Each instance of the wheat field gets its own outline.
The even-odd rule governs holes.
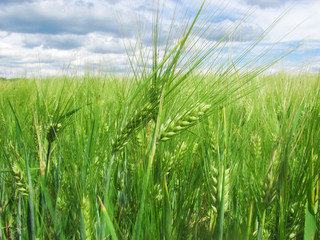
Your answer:
[[[69,75],[58,77],[19,79],[12,81],[0,80],[0,239],[256,239],[319,239],[320,231],[319,192],[320,152],[320,75],[306,72],[295,74],[280,72],[273,74],[264,74],[265,70],[293,49],[285,50],[271,61],[262,61],[260,65],[250,69],[245,67],[263,56],[264,52],[256,58],[246,59],[256,42],[249,46],[238,59],[228,61],[211,71],[203,71],[209,59],[213,59],[220,47],[226,45],[225,40],[199,48],[192,31],[200,31],[193,27],[201,11],[172,45],[158,45],[157,23],[153,30],[152,67],[148,68],[146,62],[149,56],[134,48],[131,60],[134,71],[132,75],[122,76],[97,74]],[[216,66],[217,62],[213,61],[210,66]]]

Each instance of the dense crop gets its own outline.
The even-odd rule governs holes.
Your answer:
[[[25,238],[29,235],[45,238],[102,238],[113,234],[121,238],[164,238],[168,239],[209,238],[221,234],[227,239],[282,239],[291,237],[302,238],[303,234],[319,229],[319,152],[320,128],[319,75],[307,75],[291,76],[286,74],[264,77],[266,84],[258,90],[236,102],[216,108],[215,113],[205,118],[201,118],[210,102],[194,107],[190,105],[184,107],[190,110],[181,115],[173,114],[173,109],[187,98],[163,107],[162,111],[163,123],[158,134],[154,134],[156,123],[152,118],[145,120],[143,126],[124,125],[134,129],[125,137],[124,131],[118,131],[125,114],[124,102],[129,96],[125,84],[119,81],[96,77],[85,77],[77,79],[63,79],[23,80],[12,82],[1,82],[1,123],[0,127],[1,139],[1,238]],[[120,150],[114,140],[120,135],[126,139],[119,142],[126,143]],[[137,114],[133,111],[132,120]]]

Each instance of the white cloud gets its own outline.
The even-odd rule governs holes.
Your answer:
[[[318,29],[318,23],[320,23],[320,15],[318,14],[320,10],[320,1],[298,1],[300,2],[289,3],[274,9],[273,8],[263,9],[258,9],[254,12],[250,18],[250,21],[254,22],[265,29],[273,23],[279,16],[283,15],[283,17],[276,23],[274,27],[271,31],[269,35],[270,37],[270,41],[277,41],[286,34],[287,36],[282,40],[287,41],[296,41],[308,39],[316,39],[320,40],[320,33]]]
[[[29,33],[56,34],[66,33],[81,34],[87,34],[93,31],[107,32],[111,34],[119,35],[119,31],[121,30],[125,30],[127,35],[131,35],[133,30],[130,26],[134,21],[136,14],[134,10],[127,5],[125,0],[121,6],[117,9],[117,5],[113,5],[106,1],[93,1],[86,4],[78,4],[84,1],[65,1],[61,0],[57,1],[46,1],[40,1],[26,2],[22,4],[12,4],[3,6],[0,10],[0,29],[7,31]],[[118,13],[121,18],[122,25],[127,28],[123,29],[122,28],[117,20],[117,11],[122,11]],[[147,19],[141,19],[146,23]]]
[[[261,35],[263,33],[263,29],[257,25],[253,23],[250,23],[239,20],[233,21],[227,19],[220,22],[214,23],[210,25],[205,37],[209,40],[219,41],[219,40],[223,39],[226,41],[238,41],[242,42],[249,41],[254,41],[258,39]],[[203,28],[203,26],[198,26],[198,28]],[[201,34],[201,30],[197,30],[195,31],[200,31]]]
[[[153,12],[152,1],[146,0],[123,0],[119,1],[109,0],[59,0],[55,1],[45,0],[21,0],[17,1],[1,0],[0,5],[0,76],[24,74],[26,70],[31,73],[39,73],[40,69],[43,75],[50,74],[59,74],[64,66],[71,64],[81,71],[87,66],[107,65],[116,72],[126,71],[128,59],[123,44],[130,42],[134,48],[139,48],[137,39],[137,35],[141,37],[145,47],[142,51],[146,53],[146,62],[150,62],[151,57]],[[255,40],[284,12],[288,11],[269,33],[262,43],[249,54],[257,54],[274,42],[281,40],[284,44],[279,44],[273,53],[281,51],[295,42],[303,40],[308,40],[304,46],[291,59],[291,65],[305,57],[313,61],[312,66],[319,66],[320,59],[312,57],[319,53],[320,45],[320,31],[318,30],[320,21],[320,2],[316,0],[293,1],[259,0],[238,0],[222,1],[208,0],[195,29],[196,33],[211,24],[204,41],[199,41],[197,48],[201,49],[199,43],[209,41],[218,41],[222,36],[232,33],[226,45],[239,46],[238,51],[244,49],[246,45]],[[171,44],[183,35],[186,24],[190,24],[202,1],[176,0],[164,0],[160,5],[160,18],[159,27],[161,43],[166,44],[167,35],[170,29],[171,17],[175,16],[172,34]],[[225,51],[221,58],[227,59]]]
[[[251,5],[256,5],[260,7],[261,8],[265,8],[278,7],[280,5],[286,4],[284,3],[291,1],[289,0],[246,0],[247,3]]]

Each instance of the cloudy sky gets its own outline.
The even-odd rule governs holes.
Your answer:
[[[130,56],[130,46],[135,46],[141,37],[145,50],[152,42],[152,24],[154,13],[153,0],[0,0],[0,77],[10,77],[59,75],[74,71],[81,73],[91,71],[111,71],[120,73],[128,71],[128,53]],[[259,47],[271,45],[278,42],[274,51],[284,50],[297,43],[303,42],[302,46],[293,53],[283,59],[271,68],[275,71],[283,69],[290,71],[308,70],[320,72],[320,0],[233,0],[227,1],[215,0],[207,1],[202,15],[202,19],[195,28],[204,28],[210,25],[215,30],[204,36],[205,40],[214,42],[229,33],[228,29],[237,26],[228,42],[239,49],[260,37],[277,18],[282,17],[257,47],[256,52],[259,53]],[[159,27],[164,43],[173,15],[175,18],[173,32],[181,30],[181,26],[194,16],[203,1],[197,0],[163,0],[159,5],[161,23]]]

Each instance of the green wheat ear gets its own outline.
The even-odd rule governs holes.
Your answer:
[[[119,134],[118,134],[113,142],[112,148],[114,153],[115,152],[119,151],[128,143],[129,139],[136,130],[144,123],[148,122],[152,119],[154,107],[149,103],[148,103],[144,105],[141,110],[137,112],[130,118],[128,122],[123,129],[120,130]]]
[[[62,126],[61,125],[60,123],[54,123],[50,124],[50,125],[48,129],[47,135],[46,137],[49,143],[50,143],[54,142],[57,137],[57,135],[60,131]]]
[[[192,110],[187,112],[184,114],[180,116],[179,115],[174,119],[173,120],[169,119],[166,124],[161,127],[159,141],[165,142],[172,138],[172,137],[193,126],[200,120],[204,117],[207,111],[211,108],[210,104],[201,103]]]
[[[90,239],[93,235],[94,237],[94,227],[92,223],[91,213],[91,209],[90,200],[88,196],[83,196],[81,204],[81,210],[83,218],[84,224],[84,228],[86,239]]]
[[[27,183],[26,179],[23,172],[20,167],[17,163],[18,162],[14,162],[12,165],[12,170],[15,180],[16,180],[17,190],[17,191],[22,194],[20,195],[27,196],[29,195],[29,187]]]
[[[59,113],[57,113],[57,115],[53,117],[53,121],[50,124],[48,128],[46,137],[49,143],[51,143],[55,141],[58,135],[62,130],[66,128],[69,123],[70,125],[70,117],[84,107],[85,106],[81,106],[67,112],[64,110],[63,112]],[[66,104],[65,109],[69,107]]]
[[[23,196],[28,196],[29,194],[29,185],[28,183],[27,176],[25,176],[25,171],[24,173],[23,168],[25,168],[24,160],[21,158],[17,152],[15,152],[16,158],[11,164],[9,160],[9,165],[13,174],[13,176],[15,180],[17,188],[15,189]],[[13,146],[10,144],[12,149],[15,151]]]

